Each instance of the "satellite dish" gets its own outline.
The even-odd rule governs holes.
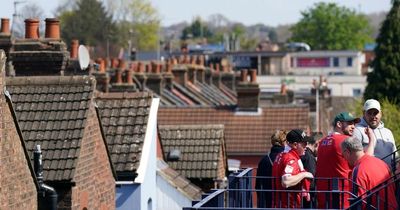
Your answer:
[[[82,45],[80,45],[78,49],[78,59],[81,70],[85,70],[89,65],[90,59],[89,53],[86,47]]]

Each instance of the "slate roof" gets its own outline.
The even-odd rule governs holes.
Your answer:
[[[107,145],[108,146],[113,164],[119,178],[125,174],[130,174],[135,173],[139,166],[141,154],[146,132],[152,97],[153,97],[151,92],[140,92],[126,93],[99,93],[96,98],[96,102],[98,106],[99,113],[106,137]]]
[[[187,179],[169,166],[167,163],[162,160],[157,160],[157,169],[158,167],[157,173],[161,176],[165,178],[169,183],[183,193],[192,200],[200,200],[203,192],[200,188],[193,184]]]
[[[165,125],[163,126],[159,126],[159,136],[163,147],[164,155],[168,164],[174,169],[183,175],[188,178],[218,178],[218,170],[220,166],[218,165],[219,155],[224,146],[224,125]],[[180,151],[181,155],[179,161],[172,161],[168,160],[168,153],[174,149]]]
[[[262,107],[260,113],[238,113],[230,109],[224,109],[209,107],[160,107],[158,114],[158,122],[159,126],[170,125],[192,125],[215,124],[224,124],[224,131],[227,156],[234,154],[241,155],[263,155],[270,149],[270,137],[275,130],[280,129],[290,130],[296,128],[307,129],[309,120],[308,116],[309,110],[308,104],[302,105],[271,105],[267,107]]]
[[[26,147],[33,162],[33,152],[36,144],[40,144],[42,149],[43,159],[44,180],[49,181],[68,181],[72,180],[78,157],[87,117],[95,85],[95,81],[93,77],[82,76],[63,77],[57,76],[45,76],[41,77],[21,77],[7,78],[6,85],[6,89],[10,92],[13,104],[24,139],[26,143]]]

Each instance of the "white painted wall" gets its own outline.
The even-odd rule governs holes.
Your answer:
[[[192,201],[181,192],[174,186],[169,183],[165,178],[158,174],[157,175],[157,210],[182,210],[183,207],[191,207],[192,205]]]
[[[314,79],[319,82],[319,76],[294,76],[257,76],[257,82],[259,83],[261,91],[268,92],[279,92],[281,87],[282,81],[286,81],[288,89],[294,90],[296,92],[300,92],[309,93],[312,87],[313,78]],[[342,75],[340,76],[324,76],[327,80],[327,86],[331,91],[331,96],[350,96],[354,97],[353,90],[361,90],[361,95],[363,94],[366,86],[367,85],[366,76],[348,75],[350,76]]]
[[[157,127],[157,115],[159,104],[159,98],[153,98],[151,106],[147,125],[146,134],[143,147],[142,154],[139,167],[137,171],[138,175],[135,180],[135,183],[140,183],[141,185],[140,190],[141,188],[140,210],[154,210],[157,206],[156,185],[157,155],[156,147]]]

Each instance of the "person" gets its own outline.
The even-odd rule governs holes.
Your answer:
[[[277,178],[273,185],[275,192],[273,196],[273,208],[301,208],[302,195],[309,197],[309,194],[306,193],[309,189],[310,182],[305,178],[313,178],[313,175],[309,172],[305,171],[301,161],[300,156],[304,154],[308,139],[304,131],[299,129],[289,131],[286,137],[289,149],[289,150],[281,153],[277,156],[273,164],[272,172],[273,176]],[[286,192],[282,192],[281,190],[287,190]]]
[[[317,154],[318,160],[316,166],[316,189],[319,191],[332,191],[330,183],[326,178],[339,178],[339,191],[346,192],[350,191],[349,183],[347,179],[351,170],[347,162],[342,156],[340,146],[344,139],[352,135],[355,128],[356,123],[360,122],[360,119],[347,112],[341,112],[335,116],[333,123],[333,132],[322,139],[319,145]],[[349,193],[342,193],[338,201],[331,200],[332,196],[325,193],[318,193],[317,196],[318,208],[347,208],[349,205]],[[374,141],[371,141],[370,145],[366,148],[368,155],[373,152]],[[371,130],[367,128],[366,132]],[[369,132],[370,137],[372,132]]]
[[[305,170],[311,173],[315,176],[317,156],[318,147],[320,139],[322,134],[315,132],[309,137],[305,138],[309,138],[304,155],[300,157],[303,164]],[[315,203],[315,193],[310,193],[310,201],[307,201],[306,198],[303,198],[303,208],[314,208],[316,207]],[[312,182],[310,186],[311,191],[315,190],[314,182]]]
[[[286,144],[286,138],[287,130],[276,130],[272,135],[270,140],[272,146],[269,153],[262,158],[258,164],[256,181],[255,188],[260,191],[257,191],[257,207],[262,208],[270,208],[272,204],[272,200],[271,199],[272,195],[272,191],[262,191],[265,190],[272,190],[272,182],[271,178],[266,178],[272,176],[272,165],[276,157],[279,153],[283,152]]]
[[[374,156],[381,159],[385,158],[384,160],[388,165],[392,167],[392,162],[393,156],[389,155],[397,150],[396,146],[392,132],[388,128],[384,127],[384,123],[381,121],[382,113],[380,104],[377,100],[373,99],[369,99],[365,101],[363,109],[363,116],[360,122],[356,125],[356,129],[353,134],[356,138],[361,140],[364,146],[368,145],[369,139],[367,135],[363,132],[365,128],[369,127],[371,128],[376,139],[376,145],[374,148]]]
[[[344,158],[352,168],[351,178],[354,184],[352,186],[352,192],[356,195],[360,196],[367,203],[366,192],[369,191],[376,194],[370,197],[370,203],[365,204],[360,202],[363,206],[362,210],[371,207],[374,209],[397,209],[397,203],[395,195],[395,183],[388,181],[391,177],[391,172],[387,164],[378,158],[369,155],[364,153],[362,142],[355,137],[347,137],[341,144],[341,151]],[[379,185],[388,180],[387,186]]]

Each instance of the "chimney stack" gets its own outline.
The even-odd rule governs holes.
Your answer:
[[[71,41],[70,56],[71,59],[76,59],[78,58],[78,54],[79,40],[74,39],[72,40]]]
[[[45,34],[45,38],[52,39],[60,39],[60,29],[59,20],[56,18],[47,18],[45,19],[46,25]]]
[[[9,18],[1,18],[1,28],[0,33],[4,34],[5,35],[10,35],[10,25]]]
[[[259,86],[256,82],[256,70],[254,69],[250,70],[250,76],[251,80],[249,83],[248,78],[247,69],[246,71],[245,69],[241,71],[241,80],[238,84],[236,88],[237,94],[237,110],[240,111],[258,111],[259,102],[260,94],[260,90]]]
[[[39,20],[37,19],[26,19],[25,22],[25,38],[28,39],[39,39]]]
[[[157,94],[160,95],[162,94],[162,82],[163,84],[162,77],[160,71],[160,65],[157,63],[153,61],[152,62],[148,64],[149,68],[150,68],[147,74],[147,77],[146,86]]]

